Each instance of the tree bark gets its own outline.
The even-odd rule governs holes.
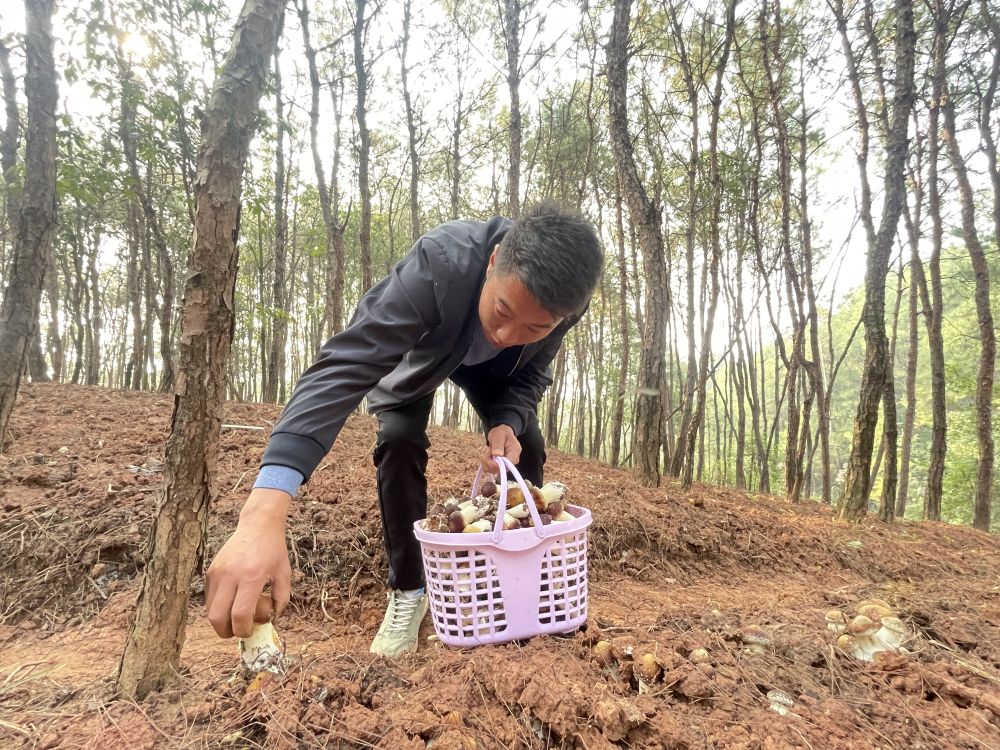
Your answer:
[[[331,184],[327,184],[324,166],[319,146],[319,104],[320,80],[316,58],[318,54],[311,44],[308,0],[297,0],[296,5],[302,30],[305,55],[307,60],[311,92],[309,116],[310,120],[310,143],[327,243],[322,335],[331,336],[343,329],[344,309],[343,299],[345,263],[344,233],[347,221],[339,222],[339,197],[340,119],[342,86],[330,84],[336,120],[333,142],[334,150]]]
[[[887,373],[887,346],[884,315],[885,309],[885,283],[888,272],[889,257],[898,221],[905,199],[904,169],[907,151],[907,126],[913,99],[914,37],[912,0],[895,0],[895,52],[896,80],[890,130],[887,135],[883,206],[878,232],[867,258],[865,303],[863,313],[866,342],[866,352],[859,399],[840,515],[849,521],[858,521],[865,516],[874,437],[878,416],[878,408],[885,392]],[[850,53],[850,44],[843,26],[841,30],[846,52]],[[860,117],[865,105],[863,99],[855,98]],[[857,86],[857,70],[849,71]]]
[[[509,218],[516,219],[520,214],[520,197],[519,193],[522,131],[519,92],[521,74],[520,69],[520,50],[521,4],[520,0],[503,0],[502,17],[507,64],[507,80],[510,99],[510,111],[508,129],[509,141],[508,204]]]
[[[405,0],[404,5],[403,34],[401,49],[401,75],[408,136],[408,148],[410,164],[410,185],[409,200],[411,231],[411,237],[414,243],[421,237],[421,227],[419,207],[419,189],[420,167],[417,146],[417,129],[412,98],[408,83],[408,70],[406,60],[410,37],[410,25],[412,0]]]
[[[979,459],[977,471],[973,521],[973,527],[989,532],[991,521],[991,501],[994,459],[994,446],[992,434],[992,400],[996,351],[996,336],[991,308],[989,266],[975,222],[975,197],[957,137],[955,106],[946,84],[944,91],[944,126],[940,137],[945,141],[959,190],[962,232],[975,279],[975,300],[981,347],[975,399]]]
[[[6,119],[4,128],[0,136],[0,168],[4,182],[5,205],[4,209],[6,232],[0,240],[0,274],[6,269],[8,245],[12,245],[16,235],[20,205],[16,171],[20,138],[21,121],[17,101],[17,82],[9,62],[10,48],[0,39],[0,79]]]
[[[942,0],[934,0],[933,12],[934,28],[932,47],[932,88],[928,111],[928,208],[931,218],[931,255],[928,261],[928,271],[930,278],[931,303],[927,320],[931,377],[932,405],[932,439],[928,467],[928,476],[924,507],[924,517],[929,520],[940,521],[943,490],[943,479],[947,449],[947,416],[945,366],[943,336],[943,292],[940,266],[943,241],[943,229],[938,172],[940,103],[944,88],[945,58],[947,54],[947,21]]]
[[[275,152],[274,212],[275,218],[274,261],[271,307],[271,336],[263,398],[267,402],[276,404],[286,368],[286,349],[289,313],[287,308],[286,291],[287,242],[286,177],[284,146],[284,134],[289,125],[285,121],[279,53],[276,49],[274,70],[276,121],[277,134]]]
[[[56,110],[58,94],[53,49],[52,23],[54,0],[26,0],[26,61],[25,90],[28,102],[25,154],[25,177],[13,257],[9,271],[8,283],[0,310],[0,376],[0,452],[4,451],[10,419],[17,395],[28,349],[38,324],[39,308],[56,216]]]
[[[660,207],[649,199],[638,173],[628,128],[627,73],[629,55],[627,45],[630,16],[630,0],[616,0],[607,54],[608,62],[608,91],[610,115],[610,135],[618,174],[643,256],[647,303],[644,321],[638,380],[638,397],[635,416],[636,427],[634,449],[637,478],[643,486],[658,486],[660,481],[660,451],[663,440],[662,404],[663,400],[665,345],[665,318],[669,303],[663,253]]]
[[[697,399],[687,436],[686,455],[682,477],[682,488],[686,490],[692,486],[695,440],[695,433],[701,430],[703,437],[707,386],[711,365],[711,342],[720,291],[719,272],[722,254],[719,226],[722,220],[721,209],[723,192],[719,168],[718,133],[723,91],[723,82],[735,31],[735,12],[736,0],[729,0],[726,11],[725,36],[721,53],[716,65],[716,78],[711,103],[711,113],[709,131],[709,157],[710,167],[709,178],[712,201],[712,213],[710,221],[710,233],[711,253],[708,275],[710,287],[707,312],[705,316],[697,385]]]
[[[371,253],[371,195],[369,169],[370,151],[370,134],[367,122],[368,71],[364,53],[364,44],[368,21],[365,17],[367,0],[356,0],[353,33],[357,93],[355,113],[358,127],[358,176],[361,207],[359,238],[362,279],[362,293],[370,289],[373,283],[373,275]]]
[[[259,101],[279,32],[284,6],[283,0],[246,0],[234,31],[232,47],[221,68],[204,117],[195,188],[196,217],[182,313],[178,374],[171,432],[166,449],[165,483],[152,529],[150,551],[118,676],[119,692],[139,698],[163,685],[177,670],[184,637],[191,577],[200,563],[207,534],[208,509],[216,493],[214,484],[233,323],[233,301],[238,257],[237,246],[242,178],[250,142],[258,119]]]

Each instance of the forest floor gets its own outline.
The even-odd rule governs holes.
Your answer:
[[[236,643],[217,639],[205,619],[201,594],[193,599],[181,673],[172,686],[140,704],[114,698],[112,687],[138,585],[142,549],[154,510],[171,410],[169,396],[56,385],[23,386],[12,424],[13,443],[0,468],[0,748],[197,748],[201,747],[514,749],[779,748],[990,748],[1000,750],[1000,539],[969,529],[931,523],[839,524],[823,506],[711,486],[640,488],[628,472],[552,450],[546,476],[569,485],[572,502],[592,508],[589,623],[577,634],[461,651],[434,641],[428,616],[417,655],[393,662],[373,657],[367,650],[384,610],[384,560],[370,455],[375,432],[370,418],[354,417],[296,504],[289,525],[294,581],[293,602],[278,624],[295,662],[289,672],[253,692],[237,669]],[[873,596],[887,600],[914,632],[907,654],[883,654],[873,663],[861,662],[835,648],[823,615]],[[220,496],[210,521],[209,558],[230,532],[255,473],[267,432],[226,430],[218,467]],[[429,485],[432,498],[465,494],[481,437],[432,428]],[[231,403],[226,421],[269,428],[279,411],[275,406]],[[635,654],[653,653],[665,671],[654,683],[640,685],[624,654],[632,645]],[[771,636],[763,653],[748,653],[740,634],[755,625]],[[778,688],[796,699],[786,716],[771,711],[765,693]],[[598,638],[611,640],[621,664],[602,665],[591,649]],[[695,647],[707,648],[711,663],[693,664],[688,656]]]

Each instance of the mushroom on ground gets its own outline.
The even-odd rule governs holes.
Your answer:
[[[847,629],[850,634],[854,636],[856,644],[854,656],[865,661],[873,661],[876,651],[885,650],[875,638],[875,633],[879,630],[879,626],[867,616],[859,615],[851,619]]]
[[[249,671],[254,673],[265,671],[276,673],[283,673],[285,666],[285,659],[281,640],[271,622],[255,623],[251,634],[249,638],[239,640],[239,647],[242,665]]]
[[[874,636],[875,640],[882,644],[889,650],[896,651],[901,649],[902,645],[909,635],[909,631],[904,622],[896,616],[891,617],[883,617],[880,624],[881,626]]]
[[[653,654],[647,653],[642,655],[636,664],[635,669],[636,674],[644,681],[648,684],[654,683],[662,673],[662,668]]]
[[[606,640],[600,640],[593,648],[593,654],[598,663],[604,666],[610,666],[614,660],[612,653],[612,647],[610,642]]]
[[[866,616],[879,626],[884,618],[896,617],[896,613],[892,609],[875,604],[868,604],[858,608],[858,614]]]
[[[699,647],[692,650],[689,655],[689,659],[692,663],[696,664],[711,663],[711,658],[709,652],[704,648]]]
[[[766,695],[770,705],[770,709],[781,715],[786,715],[794,705],[794,701],[792,697],[783,691],[779,690],[769,690]]]
[[[846,628],[846,619],[842,611],[834,609],[827,612],[825,618],[826,626],[828,630],[839,634],[845,632]]]

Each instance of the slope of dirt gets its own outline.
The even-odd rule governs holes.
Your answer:
[[[172,401],[166,396],[54,385],[23,387],[12,425],[13,443],[0,466],[0,748],[420,748],[453,749],[756,748],[1000,748],[1000,539],[972,530],[938,524],[840,525],[825,508],[710,486],[639,488],[629,473],[552,451],[546,475],[569,485],[573,501],[592,509],[589,623],[583,632],[461,652],[436,642],[428,618],[419,654],[393,663],[370,656],[368,646],[382,615],[384,563],[370,456],[374,435],[372,419],[352,417],[336,446],[296,503],[288,532],[296,585],[291,606],[279,625],[296,662],[288,673],[251,692],[236,668],[235,643],[217,640],[205,620],[200,595],[191,604],[188,638],[176,684],[140,705],[115,699],[111,689],[141,571],[143,547],[156,501]],[[823,614],[872,596],[888,600],[912,631],[908,654],[883,654],[873,663],[859,662],[835,647]],[[266,439],[265,431],[225,430],[219,464],[218,498],[210,524],[210,556],[232,530]],[[434,498],[465,493],[481,437],[432,428],[429,485]],[[274,406],[232,403],[226,422],[269,428],[279,411]],[[795,704],[785,716],[770,710],[766,692],[776,689],[791,695]],[[652,653],[657,673],[642,681],[635,660]],[[592,650],[597,640],[611,640],[613,659],[599,662]],[[747,634],[758,627],[769,641],[754,651]],[[707,649],[707,662],[692,662],[695,648]]]

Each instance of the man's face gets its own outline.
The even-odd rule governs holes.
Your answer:
[[[494,269],[498,245],[491,255],[487,270],[487,277],[482,290],[479,303],[479,314],[485,337],[494,347],[505,348],[532,343],[543,338],[563,319],[544,309],[514,273],[499,275]]]

